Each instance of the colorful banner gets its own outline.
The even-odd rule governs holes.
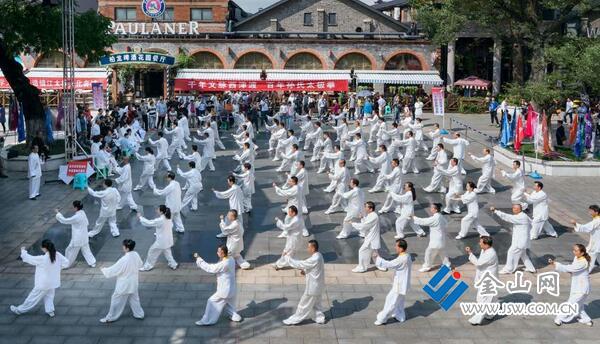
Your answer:
[[[127,52],[125,53],[118,53],[105,56],[100,58],[100,65],[105,66],[105,65],[120,64],[140,63],[169,65],[174,65],[175,61],[175,57],[173,56],[163,54],[146,52],[140,53],[130,52],[132,53]]]
[[[79,173],[86,173],[89,160],[72,160],[74,161],[69,161],[67,164],[67,176],[71,177]]]
[[[260,80],[256,81],[252,80],[245,81],[241,80],[234,81],[224,80],[179,79],[175,79],[175,91],[190,91],[194,90],[201,91],[305,91],[309,92],[314,91],[322,92],[323,91],[348,91],[348,80],[291,80],[287,81],[283,80],[277,81]]]
[[[103,109],[105,108],[104,104],[104,100],[103,85],[100,83],[93,83],[92,86],[93,103],[93,107],[96,109]]]
[[[0,77],[0,89],[11,89],[11,88],[8,82],[4,77]]]
[[[432,100],[433,114],[436,116],[444,116],[445,112],[444,105],[444,89],[441,87],[432,87]]]
[[[53,90],[63,90],[63,77],[28,77],[32,85],[40,89]],[[92,90],[92,83],[99,83],[105,86],[107,85],[107,78],[81,78],[75,77],[75,90]]]

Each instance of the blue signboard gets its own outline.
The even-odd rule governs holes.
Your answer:
[[[175,61],[175,57],[168,55],[161,54],[157,53],[145,52],[136,53],[132,52],[128,52],[124,53],[118,53],[105,56],[100,58],[100,65],[104,66],[108,65],[119,64],[129,64],[134,63],[151,64],[174,65]]]

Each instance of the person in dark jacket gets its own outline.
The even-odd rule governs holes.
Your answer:
[[[556,141],[556,146],[559,147],[563,145],[563,143],[566,139],[565,129],[563,125],[563,121],[562,120],[558,120],[557,122],[558,126],[557,126],[555,135]]]

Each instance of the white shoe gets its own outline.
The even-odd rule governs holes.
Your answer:
[[[51,312],[47,313],[48,316],[52,318],[55,317],[55,312]]]
[[[201,323],[203,322],[201,321],[197,321],[196,320],[195,325],[200,326],[208,326],[208,324]]]
[[[309,232],[305,229],[304,229],[302,233],[303,236],[306,237],[310,236]]]
[[[105,317],[106,318],[101,318],[99,321],[102,323],[108,323],[112,322],[112,321]]]
[[[499,274],[511,274],[513,273],[506,270],[501,270],[500,269]]]
[[[534,269],[525,269],[526,272],[532,273],[536,273],[537,271]]]
[[[379,326],[384,325],[384,323],[377,321],[375,321],[374,324],[375,326]]]
[[[19,312],[17,307],[13,305],[12,305],[9,307],[11,311],[12,312],[17,315],[21,315],[22,313]]]
[[[387,268],[379,267],[376,268],[380,271],[384,271],[384,272],[388,270]]]
[[[557,326],[561,326],[562,325],[562,321],[558,320],[554,320],[554,324]]]
[[[278,238],[284,238],[288,236],[283,232],[276,237]]]
[[[241,264],[240,267],[241,269],[246,270],[251,268],[251,264],[247,262],[245,262]]]
[[[295,325],[295,324],[286,319],[282,321],[284,325],[290,326],[291,325]]]
[[[400,234],[402,235],[396,235],[395,234],[394,239],[404,239],[405,235],[404,237],[404,234]]]
[[[457,235],[455,238],[456,240],[460,240],[464,238],[463,236]]]
[[[143,272],[152,270],[154,268],[152,267],[145,267],[145,266],[141,268],[140,267],[139,271]]]
[[[238,314],[236,313],[231,317],[231,321],[236,322],[240,322],[242,321],[242,317]]]
[[[367,271],[367,270],[362,269],[359,267],[355,267],[355,268],[351,270],[352,272],[357,273],[363,273]]]
[[[175,270],[178,268],[178,264],[174,264],[176,265],[171,265],[173,266],[169,265],[169,267],[170,269]]]
[[[227,236],[227,235],[223,233],[220,233],[215,236],[218,238],[226,238]]]
[[[336,239],[347,239],[348,237],[348,236],[340,234],[337,236],[336,235]]]
[[[425,237],[426,235],[426,233],[424,232],[420,233],[418,233],[417,236],[420,237]]]
[[[427,272],[431,270],[431,268],[423,267],[417,271],[422,272]]]
[[[363,233],[359,233],[359,237],[364,238],[365,238],[365,234]]]

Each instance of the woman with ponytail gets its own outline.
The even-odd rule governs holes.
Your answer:
[[[18,315],[28,312],[32,309],[42,300],[44,301],[45,311],[50,317],[54,317],[54,301],[55,289],[60,287],[60,278],[61,270],[69,266],[69,262],[63,255],[56,251],[54,244],[49,240],[42,240],[41,248],[44,254],[39,256],[30,256],[24,247],[21,248],[21,258],[24,262],[35,266],[35,281],[33,289],[22,304],[18,306],[11,305],[9,310]]]
[[[574,258],[572,264],[561,264],[550,259],[548,263],[552,264],[557,272],[565,272],[571,274],[571,288],[569,298],[566,303],[578,305],[578,313],[563,315],[557,315],[553,322],[558,326],[578,318],[578,322],[589,326],[593,326],[593,322],[584,309],[584,302],[590,293],[589,266],[591,259],[584,245],[576,243],[573,247]]]
[[[146,261],[140,271],[147,271],[152,270],[157,260],[161,253],[165,256],[169,267],[174,270],[179,266],[172,256],[171,248],[173,245],[173,223],[171,219],[172,215],[170,209],[165,205],[160,205],[157,211],[159,217],[151,220],[145,218],[138,213],[138,217],[143,226],[155,228],[155,241],[149,248]]]
[[[395,212],[398,212],[398,207],[400,215],[396,220],[395,224],[396,232],[395,239],[402,239],[406,236],[403,233],[407,223],[417,235],[421,237],[426,235],[423,229],[419,225],[415,224],[411,218],[414,214],[414,202],[416,199],[416,192],[413,183],[407,181],[404,185],[404,193],[398,194],[391,191],[389,193],[393,200],[398,206]]]

